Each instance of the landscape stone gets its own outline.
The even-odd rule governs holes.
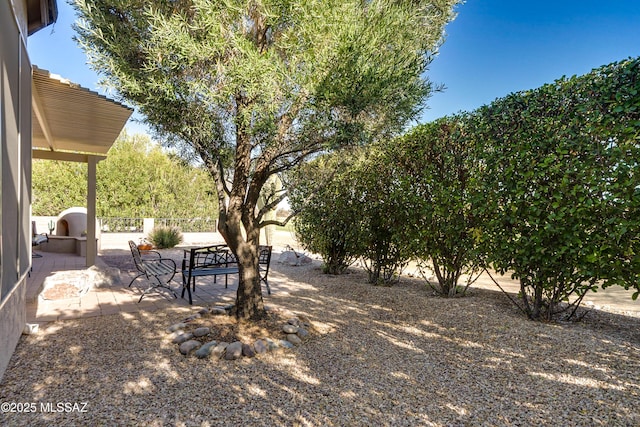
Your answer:
[[[298,265],[297,262],[297,258],[296,254],[292,251],[283,251],[279,257],[278,262],[282,264],[291,265],[296,266],[294,265]]]
[[[296,326],[289,324],[285,324],[282,329],[284,333],[289,334],[296,334],[299,328]]]
[[[300,339],[298,335],[294,334],[288,334],[286,337],[287,341],[295,345],[299,345],[302,344],[302,340]]]
[[[303,255],[299,258],[299,265],[303,265],[310,264],[312,263],[312,259],[309,256]]]
[[[310,334],[306,328],[310,326],[306,317],[287,310],[279,313],[289,317],[286,324],[281,329],[286,335],[285,339],[260,338],[252,343],[244,343],[237,341],[232,343],[211,341],[204,344],[192,338],[207,336],[212,332],[210,327],[199,327],[191,332],[185,332],[184,329],[188,328],[188,323],[199,318],[208,313],[217,315],[228,314],[226,309],[231,309],[235,306],[231,304],[223,307],[202,308],[198,313],[188,317],[181,322],[173,324],[167,328],[166,332],[171,334],[172,342],[178,344],[181,353],[187,355],[194,351],[197,357],[203,359],[208,357],[215,360],[223,358],[227,360],[235,360],[243,357],[251,357],[281,348],[290,349],[303,343],[303,339]]]
[[[202,327],[198,328],[193,331],[193,335],[196,337],[202,337],[208,335],[210,332],[210,328],[206,327]]]
[[[275,341],[269,338],[265,338],[266,343],[267,347],[268,350],[271,351],[275,350],[279,348],[279,344]]]
[[[87,269],[88,281],[92,283],[94,288],[102,288],[115,285],[121,285],[120,270],[114,267],[99,267],[95,265]]]
[[[211,358],[213,359],[217,359],[221,358],[229,344],[230,343],[224,342],[220,342],[215,346],[211,352]]]
[[[242,355],[246,357],[253,357],[257,354],[256,353],[253,348],[252,345],[243,343],[242,346]]]
[[[185,323],[192,322],[194,320],[198,319],[202,317],[202,315],[198,313],[195,314],[191,316],[190,316],[184,320]]]
[[[199,341],[193,340],[189,340],[182,343],[179,348],[180,352],[184,355],[187,355],[194,350],[200,347],[201,343]]]
[[[170,334],[170,336],[169,336],[172,341],[172,342],[176,343],[174,340],[181,335],[182,335],[186,332],[184,330],[180,329],[178,329]]]
[[[34,324],[26,323],[23,329],[22,334],[27,335],[37,334],[39,330],[39,324],[35,323]]]
[[[262,339],[259,339],[254,342],[253,346],[257,354],[262,354],[267,352],[268,348],[266,341]]]
[[[293,266],[298,266],[311,263],[313,261],[309,257],[303,254],[298,254],[293,251],[283,251],[279,257],[278,262],[282,264]]]
[[[174,338],[173,339],[173,343],[177,344],[181,344],[193,338],[193,334],[189,332],[187,333],[183,333],[178,335]]]
[[[294,326],[298,326],[300,325],[300,321],[297,317],[293,317],[293,318],[288,319],[287,323]]]
[[[215,347],[218,343],[214,340],[206,343],[201,346],[195,353],[198,358],[205,358],[211,355],[212,352]]]
[[[228,360],[234,360],[238,359],[242,357],[242,342],[238,341],[237,341],[228,345],[226,349],[225,355],[225,359]]]
[[[184,323],[182,322],[171,325],[168,329],[167,327],[167,332],[169,333],[177,331],[181,329],[184,329],[187,325]]]
[[[282,348],[286,348],[289,349],[294,347],[294,344],[286,340],[279,340],[278,342],[278,346]]]

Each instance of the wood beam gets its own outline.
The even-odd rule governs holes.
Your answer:
[[[100,161],[106,159],[106,156],[100,156],[87,154],[66,152],[61,152],[41,150],[37,150],[33,149],[32,152],[32,158],[37,159],[54,160],[85,163],[89,163],[89,158],[93,157]]]

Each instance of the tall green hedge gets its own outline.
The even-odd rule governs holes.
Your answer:
[[[358,242],[344,251],[370,261],[370,277],[392,278],[408,257],[430,262],[438,281],[430,284],[441,294],[454,297],[460,289],[458,283],[461,275],[489,265],[499,272],[520,280],[520,307],[531,319],[552,319],[560,315],[572,316],[587,292],[613,285],[636,289],[634,300],[640,294],[640,58],[609,64],[580,77],[563,78],[533,90],[511,94],[473,112],[447,117],[415,128],[404,137],[371,146],[363,159],[336,173],[330,191],[316,193],[316,213],[302,218],[299,227],[304,225],[307,239],[316,240],[314,233],[331,230],[332,236],[351,236]]]
[[[323,156],[301,166],[291,177],[295,184],[289,195],[290,206],[297,213],[294,225],[297,238],[304,248],[321,256],[324,262],[323,271],[329,274],[341,274],[356,260],[361,252],[362,239],[359,233],[359,219],[360,205],[353,195],[352,191],[356,182],[356,177],[352,170],[354,156],[346,156],[342,155],[331,155]]]
[[[411,259],[410,242],[407,238],[406,232],[415,219],[415,215],[402,188],[393,157],[385,148],[384,144],[369,146],[365,157],[354,166],[356,181],[353,194],[359,205],[359,235],[362,242],[360,257],[368,274],[370,283],[378,285],[391,285],[398,281],[401,273]]]
[[[521,282],[521,295],[525,311],[532,319],[550,318],[573,305],[560,304],[574,296],[578,304],[587,291],[615,284],[638,288],[640,264],[640,176],[638,169],[640,142],[640,65],[639,59],[631,59],[599,68],[581,77],[564,78],[534,90],[512,94],[474,112],[470,132],[483,142],[482,161],[486,168],[483,175],[484,189],[481,211],[488,219],[484,226],[483,240],[488,247],[489,261],[500,273],[510,272]]]
[[[360,150],[347,150],[320,157],[301,167],[293,177],[294,187],[290,194],[291,207],[298,213],[295,222],[297,238],[305,248],[323,257],[325,273],[340,274],[356,260],[360,259],[368,273],[368,282],[378,285],[389,285],[398,280],[400,272],[409,259],[408,245],[403,232],[411,212],[398,195],[397,181],[393,179],[393,168],[386,157],[386,153],[377,145],[364,152]]]
[[[447,117],[416,127],[404,136],[387,144],[388,162],[395,170],[395,180],[399,186],[396,196],[405,201],[406,208],[411,216],[407,219],[403,230],[404,238],[410,246],[410,254],[418,263],[429,286],[440,295],[452,297],[463,294],[481,270],[483,261],[482,248],[478,241],[479,228],[482,224],[482,216],[478,214],[477,204],[478,180],[477,175],[480,171],[475,140],[469,137],[467,129],[469,114],[460,114],[455,116]],[[468,279],[463,283],[459,283],[464,273]]]

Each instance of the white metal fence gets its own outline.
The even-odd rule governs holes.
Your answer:
[[[103,233],[149,233],[155,226],[169,226],[178,228],[183,233],[203,233],[215,232],[217,229],[217,220],[209,218],[126,218],[113,217],[109,218],[98,218],[98,224],[99,230]]]

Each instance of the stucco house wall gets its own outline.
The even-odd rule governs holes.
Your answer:
[[[0,158],[1,188],[0,203],[2,207],[0,224],[0,379],[4,373],[25,325],[26,319],[26,279],[31,266],[31,129],[32,105],[31,101],[32,71],[27,51],[27,35],[53,22],[57,14],[55,0],[0,0]]]

